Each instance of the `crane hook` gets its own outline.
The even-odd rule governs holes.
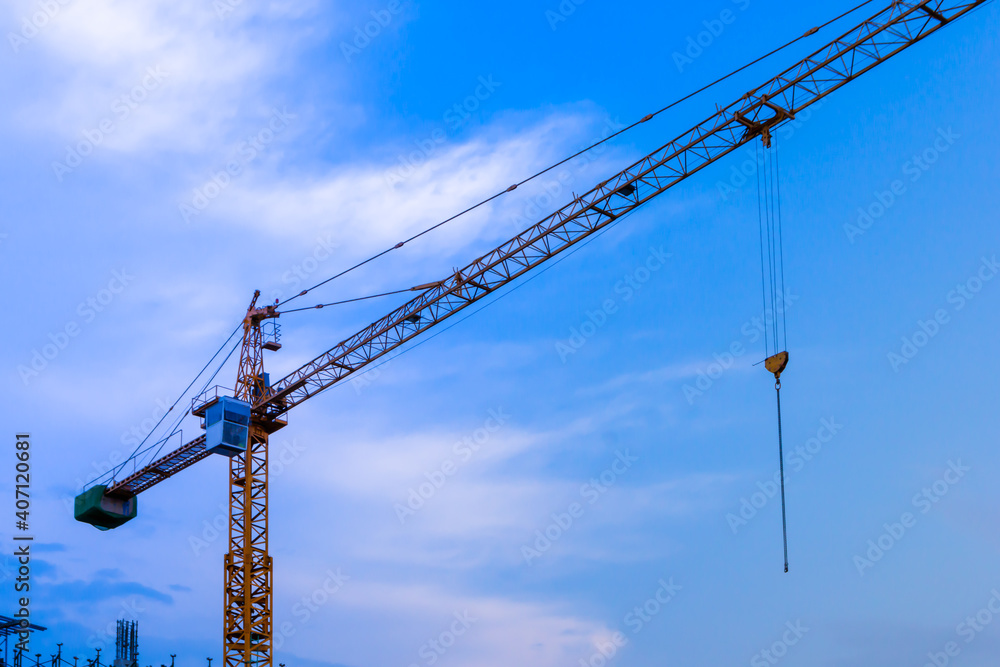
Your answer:
[[[780,395],[781,382],[780,375],[786,368],[789,358],[788,351],[783,351],[765,359],[765,367],[775,375],[775,386],[777,397],[778,436],[779,444],[779,467],[781,486],[782,520],[784,557],[784,572],[788,573],[787,523],[786,518],[785,485],[783,462],[783,450],[781,416]]]

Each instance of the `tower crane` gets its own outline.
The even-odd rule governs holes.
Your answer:
[[[287,425],[285,417],[289,411],[570,248],[612,224],[674,186],[749,142],[760,140],[768,148],[775,129],[795,119],[798,114],[856,78],[989,1],[957,2],[953,0],[896,1],[791,67],[711,115],[707,119],[456,272],[419,289],[418,295],[273,384],[264,370],[263,350],[280,347],[264,335],[262,325],[282,315],[275,305],[259,306],[256,291],[243,320],[239,369],[232,397],[217,388],[195,399],[190,412],[204,420],[205,433],[123,479],[87,489],[76,498],[75,518],[105,530],[120,526],[137,515],[137,496],[214,453],[230,457],[229,504],[229,548],[225,558],[224,651],[226,667],[272,666],[272,561],[268,547],[268,436]],[[768,369],[783,368],[788,356],[768,364]]]

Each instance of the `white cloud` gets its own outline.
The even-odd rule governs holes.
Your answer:
[[[598,136],[600,119],[596,113],[561,109],[539,121],[519,120],[498,123],[465,142],[441,146],[404,177],[397,162],[345,165],[318,176],[295,176],[278,182],[262,174],[242,179],[219,200],[219,217],[237,225],[251,224],[273,236],[311,238],[327,232],[332,225],[344,258],[360,258],[384,249],[491,196],[567,155],[583,136]],[[623,156],[604,151],[581,163],[569,164],[452,222],[395,253],[394,278],[411,273],[414,258],[448,258],[460,252],[466,263],[491,247],[475,241],[504,241],[572,199],[574,191],[584,193],[612,172],[611,162],[624,162]]]
[[[40,132],[53,133],[68,141],[83,139],[82,131],[96,131],[104,120],[114,128],[101,140],[102,148],[133,153],[150,149],[200,152],[219,145],[248,119],[269,112],[257,100],[284,60],[278,57],[282,44],[294,43],[309,26],[301,19],[313,9],[315,3],[240,3],[225,18],[220,18],[211,2],[151,0],[140,4],[118,0],[83,0],[64,3],[49,22],[16,54],[20,65],[58,71],[60,82],[42,89],[34,102],[19,109],[20,122]],[[19,2],[9,8],[12,17],[29,16],[37,7],[33,2]],[[266,18],[267,29],[256,27]]]
[[[616,376],[600,384],[582,389],[581,393],[589,395],[612,392],[617,392],[640,385],[672,383],[696,378],[708,368],[718,364],[717,360],[713,358],[707,358],[699,361],[693,361],[667,365],[652,370],[626,373]],[[737,372],[744,373],[756,370],[752,366],[738,363],[726,368],[726,372]]]
[[[310,433],[297,434],[300,444],[309,443],[301,460],[289,464],[286,482],[294,486],[298,499],[336,499],[303,522],[322,521],[324,516],[347,516],[342,527],[356,538],[342,548],[344,556],[366,562],[400,562],[437,568],[443,565],[464,569],[490,566],[517,567],[525,563],[521,547],[534,543],[536,529],[544,530],[555,513],[565,513],[571,503],[580,503],[584,514],[544,558],[548,561],[566,559],[618,562],[662,556],[667,538],[612,550],[607,544],[625,544],[639,526],[702,515],[718,507],[724,487],[734,480],[728,476],[693,474],[647,483],[631,467],[617,472],[598,494],[584,494],[581,487],[610,469],[619,454],[606,451],[576,474],[553,476],[547,472],[564,453],[568,443],[580,442],[628,416],[629,408],[599,408],[564,427],[547,431],[533,431],[510,423],[481,440],[481,448],[467,456],[461,455],[479,424],[385,437],[366,428],[354,433],[341,431],[331,440],[332,425]],[[322,539],[315,537],[315,548],[322,548]]]
[[[371,618],[383,639],[377,644],[338,643],[341,648],[335,656],[340,660],[371,663],[373,653],[382,654],[382,665],[391,660],[422,664],[421,648],[435,652],[425,641],[449,631],[457,615],[470,621],[467,628],[446,651],[437,655],[447,664],[461,664],[476,667],[496,667],[515,664],[530,667],[552,667],[573,664],[581,658],[589,658],[600,642],[607,642],[613,630],[601,623],[583,618],[560,605],[520,601],[506,597],[468,594],[429,585],[392,584],[355,580],[348,582],[336,595],[336,604],[352,617]],[[317,621],[300,629],[288,648],[306,657],[331,660],[330,648],[336,640],[330,637],[327,624]],[[385,614],[388,608],[399,622],[387,622]]]

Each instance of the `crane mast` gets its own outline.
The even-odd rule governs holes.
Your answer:
[[[263,371],[261,322],[279,315],[274,306],[256,308],[257,292],[246,314],[235,397],[251,405],[247,450],[231,457],[229,553],[225,556],[225,667],[272,665],[272,560],[268,552],[267,436],[286,425],[282,417],[292,408],[364,368],[419,335],[622,218],[680,182],[757,138],[768,147],[774,130],[841,87],[988,1],[961,2],[926,0],[920,2],[897,1],[764,84],[752,90],[691,129],[460,270],[432,284],[419,295],[270,386]],[[102,490],[106,499],[125,502],[209,455],[204,434]],[[197,398],[191,413],[204,416],[206,400]]]
[[[227,667],[271,665],[272,619],[272,586],[273,562],[269,552],[268,507],[268,436],[286,424],[280,420],[263,420],[251,413],[246,452],[230,458],[229,525],[229,550],[225,557],[224,661]],[[261,325],[264,320],[279,317],[273,305],[262,308],[255,308],[260,292],[256,290],[243,322],[243,340],[234,397],[251,404],[264,393],[266,383],[263,364],[264,338]]]

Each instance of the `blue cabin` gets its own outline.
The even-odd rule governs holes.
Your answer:
[[[251,404],[238,399],[223,396],[205,408],[206,448],[210,453],[224,455],[230,457],[246,452],[248,440],[248,434],[251,415]]]

